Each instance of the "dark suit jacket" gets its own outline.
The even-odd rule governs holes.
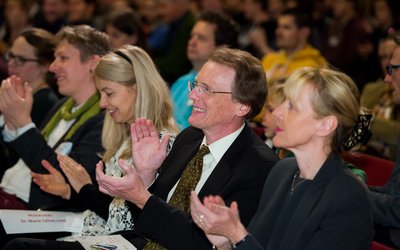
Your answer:
[[[190,215],[183,212],[169,205],[165,201],[169,192],[179,179],[187,164],[199,149],[204,135],[202,131],[192,127],[188,127],[177,138],[170,153],[164,162],[159,176],[153,186],[153,195],[145,205],[135,224],[135,232],[170,249],[211,249],[211,245],[202,231],[192,221]],[[252,132],[250,128],[246,125],[242,131],[224,155],[211,174],[199,193],[200,200],[207,195],[220,195],[228,205],[233,201],[238,201],[241,219],[246,225],[256,211],[265,180],[271,169],[278,159],[274,152],[268,147]]]
[[[366,189],[345,166],[343,161],[336,156],[331,155],[312,181],[309,180],[295,186],[294,192],[290,194],[293,184],[293,179],[298,167],[295,158],[288,158],[281,161],[275,166],[268,178],[264,188],[260,205],[256,214],[252,220],[248,229],[251,235],[247,240],[239,245],[237,249],[267,249],[271,250],[332,249],[369,249],[373,234],[373,225],[371,208],[368,202]]]
[[[385,227],[389,229],[390,238],[395,245],[400,249],[400,146],[397,149],[397,160],[392,174],[389,181],[385,186],[379,187],[371,187],[371,192],[369,192],[369,196],[373,210],[374,222],[379,225]]]
[[[79,128],[69,141],[73,143],[73,147],[69,155],[73,159],[83,165],[95,181],[95,169],[96,163],[100,160],[99,153],[103,152],[101,141],[101,135],[104,118],[104,112],[101,113],[91,118]],[[47,145],[47,142],[41,134],[40,130],[36,128],[32,128],[9,144],[32,171],[39,173],[48,173],[41,165],[41,160],[46,159],[57,169],[62,173],[57,160],[55,150]],[[56,206],[59,209],[69,208],[71,204],[59,197],[47,193],[41,190],[36,184],[32,182],[31,186],[29,202],[28,204],[29,208],[34,209]],[[46,119],[43,123],[45,125],[56,112],[60,106],[64,103],[66,99],[64,99],[49,112]],[[57,142],[55,148],[60,144]],[[78,203],[72,206],[78,206]],[[63,142],[64,140],[59,141]]]

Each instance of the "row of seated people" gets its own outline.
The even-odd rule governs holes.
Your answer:
[[[208,1],[200,0],[126,0],[111,1],[77,0],[70,1],[58,0],[29,1],[17,0],[8,0],[1,6],[4,13],[0,17],[1,28],[0,39],[7,46],[11,46],[16,35],[24,28],[31,26],[44,28],[51,32],[56,33],[63,25],[87,24],[120,37],[132,37],[130,32],[125,32],[126,28],[108,30],[107,25],[107,18],[113,10],[130,9],[140,18],[139,22],[137,36],[140,40],[139,30],[144,31],[144,37],[152,56],[165,79],[170,85],[179,77],[190,69],[190,64],[185,51],[195,19],[202,10],[213,10],[225,13],[233,19],[237,20],[240,26],[240,35],[239,44],[240,48],[250,52],[257,57],[261,58],[273,51],[281,48],[281,39],[288,35],[292,35],[298,31],[290,26],[285,35],[281,31],[274,33],[279,23],[278,18],[285,9],[296,7],[307,13],[312,21],[312,26],[310,40],[314,47],[318,48],[331,64],[353,77],[360,87],[379,76],[379,69],[374,67],[366,73],[363,69],[367,66],[377,66],[377,49],[379,40],[392,28],[399,27],[399,3],[395,0],[364,1],[354,0],[347,0],[335,2],[300,0],[275,0],[271,2],[259,0],[238,1],[234,0],[218,0]],[[135,23],[137,18],[131,18],[129,23]],[[296,43],[296,39],[292,39],[289,43]],[[168,67],[172,64],[181,67]]]
[[[152,249],[162,246],[173,249],[201,248],[210,249],[212,244],[223,249],[232,242],[239,248],[253,248],[254,244],[267,249],[279,247],[291,249],[339,247],[344,249],[369,248],[373,235],[372,209],[365,188],[340,160],[339,153],[359,142],[353,139],[350,144],[342,145],[350,138],[357,138],[359,111],[357,87],[349,77],[335,70],[303,68],[290,77],[283,88],[286,99],[273,111],[277,127],[273,140],[275,147],[284,148],[296,155],[282,160],[273,168],[278,159],[275,153],[250,130],[245,121],[259,113],[265,101],[267,92],[266,77],[260,61],[247,53],[227,48],[216,50],[200,70],[196,82],[190,82],[190,97],[194,107],[189,120],[192,126],[186,129],[175,138],[176,130],[172,122],[172,112],[167,88],[148,55],[142,49],[128,46],[107,54],[107,37],[102,33],[84,26],[66,28],[59,32],[54,61],[50,67],[55,73],[60,92],[70,97],[60,103],[40,132],[31,121],[32,90],[15,76],[2,84],[0,108],[5,121],[4,138],[23,160],[24,166],[17,164],[6,174],[11,181],[4,183],[2,201],[10,201],[15,206],[34,209],[54,205],[65,208],[86,209],[83,234],[94,235],[134,229],[134,243],[139,248]],[[18,239],[9,243],[4,249],[55,249],[81,249],[80,243]],[[300,230],[289,225],[299,219],[304,227]],[[223,224],[234,231],[220,226],[220,219],[224,219]],[[105,118],[98,105],[106,110]],[[9,190],[19,192],[15,198]],[[315,206],[309,207],[310,199]],[[6,185],[15,185],[7,190]],[[195,193],[204,201],[203,205]],[[284,236],[281,230],[288,230]],[[99,152],[104,162],[100,162]]]
[[[209,56],[215,49],[225,46],[237,47],[238,33],[235,24],[228,18],[216,13],[206,12],[199,16],[192,30],[192,36],[189,41],[186,54],[194,67],[171,85],[171,94],[173,103],[174,117],[180,130],[190,126],[188,121],[192,108],[192,103],[188,97],[189,93],[187,86],[188,81],[195,81],[198,72]],[[317,50],[309,45],[308,41],[310,37],[310,25],[307,17],[301,14],[298,10],[291,9],[282,12],[278,19],[277,34],[282,34],[277,42],[281,46],[279,52],[272,52],[263,58],[263,67],[267,72],[269,84],[275,84],[283,83],[288,76],[296,69],[307,66],[314,67],[328,66],[328,62],[321,56]],[[397,139],[399,135],[398,106],[391,101],[391,89],[388,84],[384,83],[383,77],[376,82],[366,85],[361,96],[361,104],[363,108],[370,109],[375,118],[372,124],[372,137],[367,146],[363,146],[360,150],[380,157],[395,160]],[[392,53],[396,45],[397,33],[393,33],[379,43],[379,54],[382,76],[384,76]],[[298,31],[289,36],[283,32],[285,26],[297,27]],[[261,113],[251,120],[259,124],[266,111],[265,107]],[[294,39],[297,43],[289,42]]]
[[[163,77],[167,79],[171,87],[173,102],[174,117],[180,129],[189,126],[188,120],[191,110],[191,104],[188,98],[187,84],[189,80],[194,81],[197,73],[211,52],[218,47],[225,46],[236,47],[240,46],[240,30],[238,24],[233,24],[230,16],[219,14],[199,14],[196,21],[187,14],[187,7],[181,0],[174,4],[167,1],[157,8],[170,7],[171,12],[177,16],[186,15],[180,24],[186,28],[175,28],[166,32],[165,36],[172,36],[176,29],[185,34],[178,39],[184,42],[177,43],[173,38],[163,39],[153,39],[163,44],[160,48],[153,50],[152,56]],[[297,68],[307,66],[315,67],[326,66],[328,62],[334,64],[332,60],[326,60],[316,48],[310,45],[313,37],[313,25],[308,15],[304,15],[300,9],[288,9],[283,6],[276,16],[276,24],[272,33],[276,34],[273,49],[263,49],[263,65],[268,74],[269,82],[283,81]],[[393,160],[395,155],[396,136],[392,136],[386,132],[394,130],[398,135],[398,107],[391,102],[385,89],[381,84],[370,84],[363,93],[362,105],[373,110],[376,118],[373,124],[373,138],[365,149],[369,154],[373,154]],[[104,19],[103,28],[110,36],[111,45],[115,49],[126,43],[139,46],[152,51],[147,45],[144,25],[137,14],[125,5],[125,9],[117,8]],[[383,64],[387,65],[387,55],[392,45],[380,43],[377,53]],[[388,16],[394,16],[391,3],[385,3],[386,0],[380,0],[380,5],[374,3],[374,10],[378,6],[387,10]],[[260,7],[258,2],[246,1],[245,6],[250,5],[254,8],[244,8],[246,15],[250,19],[250,12]],[[21,9],[21,12],[28,13],[18,1],[4,5],[8,8]],[[85,5],[88,13],[92,13],[94,8],[89,0]],[[258,47],[269,45],[266,41],[257,39],[261,41]],[[259,123],[264,111],[254,120]],[[349,0],[346,9],[354,8]],[[46,13],[45,3],[42,4],[42,12]],[[394,33],[392,28],[389,39],[393,39]],[[170,13],[166,10],[164,14],[166,20]],[[19,73],[11,69],[10,75]],[[381,47],[388,48],[385,53]],[[139,12],[143,6],[139,3]],[[170,65],[181,65],[176,67],[170,67]],[[205,36],[207,40],[198,38]],[[159,57],[165,59],[159,59],[158,55],[166,55]],[[288,31],[284,27],[291,27]],[[32,57],[27,57],[23,59],[32,59]],[[171,79],[168,75],[175,75]],[[171,46],[176,49],[164,47]],[[340,54],[338,48],[336,55]],[[177,81],[171,80],[179,77]],[[203,9],[207,9],[204,3]],[[173,22],[172,16],[169,21]],[[174,62],[169,61],[172,57]],[[16,50],[11,48],[11,52]],[[164,51],[168,51],[167,56]]]

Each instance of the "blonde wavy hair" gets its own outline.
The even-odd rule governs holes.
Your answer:
[[[158,72],[150,56],[142,49],[136,46],[126,45],[116,51],[109,53],[102,57],[94,71],[95,80],[102,79],[117,82],[126,86],[132,86],[136,85],[136,100],[134,108],[134,118],[144,117],[153,121],[158,131],[178,132],[174,124],[172,116],[172,108],[169,91],[167,85]],[[104,161],[108,161],[116,152],[122,144],[127,140],[129,141],[129,147],[122,153],[121,158],[126,159],[131,157],[131,144],[129,139],[130,135],[130,124],[116,124],[107,112],[102,133],[102,142],[105,152],[102,157]]]

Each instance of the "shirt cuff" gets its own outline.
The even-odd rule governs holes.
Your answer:
[[[4,127],[5,124],[5,120],[3,115],[0,115],[0,127]]]
[[[159,173],[157,172],[151,183],[145,188],[148,189],[154,184],[154,183],[158,177],[159,175]]]
[[[30,129],[35,127],[34,123],[33,122],[21,127],[14,130],[10,130],[7,126],[7,125],[4,126],[3,135],[3,140],[6,142],[10,142],[17,139],[19,136],[23,134]]]

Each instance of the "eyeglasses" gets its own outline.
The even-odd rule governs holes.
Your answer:
[[[25,65],[26,62],[39,62],[39,60],[38,59],[24,58],[26,57],[16,55],[9,51],[9,52],[6,53],[5,57],[6,61],[8,61],[13,60],[15,64],[17,67],[21,67]]]
[[[209,95],[214,94],[220,93],[221,94],[232,94],[232,92],[220,91],[215,91],[211,90],[207,87],[203,85],[201,85],[195,81],[188,81],[188,85],[189,91],[194,91],[192,90],[197,89],[197,92],[200,94],[204,94],[204,93]]]
[[[390,65],[386,66],[387,74],[389,75],[393,75],[393,69],[397,69],[400,68],[400,64],[396,64],[398,65]]]

